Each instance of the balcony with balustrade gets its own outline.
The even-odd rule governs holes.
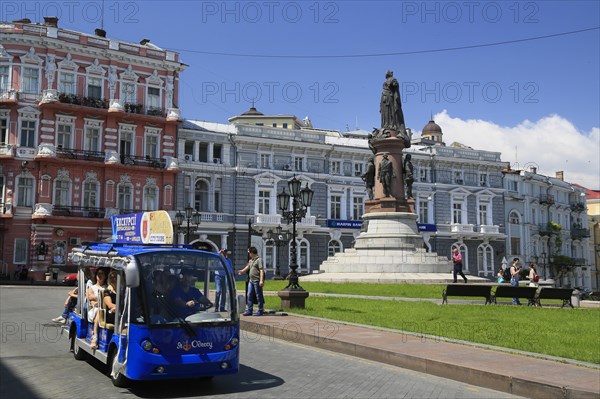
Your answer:
[[[553,195],[552,195],[543,194],[539,196],[539,200],[540,204],[548,205],[552,205],[555,203],[555,199]]]
[[[450,232],[455,233],[473,233],[474,231],[474,225],[472,224],[451,224],[450,227]]]
[[[499,226],[497,225],[480,225],[479,228],[479,232],[483,234],[499,234]]]
[[[166,169],[166,160],[163,158],[156,158],[148,156],[121,155],[120,156],[120,160],[121,164],[129,166],[142,166],[160,169]]]
[[[589,229],[577,227],[572,227],[570,232],[571,234],[571,238],[574,240],[579,240],[583,238],[587,238],[591,236],[590,235]]]

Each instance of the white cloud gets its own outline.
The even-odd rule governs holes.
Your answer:
[[[564,171],[565,180],[571,183],[576,183],[591,189],[600,189],[600,128],[595,127],[589,132],[581,132],[569,121],[557,115],[551,115],[534,122],[526,120],[516,126],[500,126],[492,122],[483,120],[465,120],[451,117],[446,110],[434,116],[435,122],[441,127],[444,134],[444,141],[449,145],[456,141],[476,149],[501,152],[503,161],[509,162],[514,169],[523,169],[532,166],[538,166],[538,173],[554,177],[556,171]]]

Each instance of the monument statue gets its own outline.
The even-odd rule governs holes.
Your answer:
[[[375,170],[374,159],[373,157],[369,157],[367,165],[366,171],[361,177],[364,182],[365,182],[369,199],[373,200],[373,188],[375,184]]]
[[[386,78],[384,82],[380,104],[381,122],[381,130],[389,129],[399,132],[404,130],[404,118],[402,109],[398,81],[393,76],[393,72],[388,70],[386,73]]]
[[[378,178],[382,185],[385,197],[390,197],[392,179],[396,177],[393,167],[392,162],[388,158],[388,154],[384,153],[382,158],[379,164]]]
[[[413,198],[412,188],[414,180],[414,176],[413,174],[414,168],[411,161],[411,155],[406,153],[403,166],[404,180],[405,185],[406,183],[406,198]]]
[[[381,129],[376,129],[372,134],[371,142],[379,139],[392,137],[398,137],[403,140],[405,148],[409,148],[411,139],[410,134],[406,129],[402,108],[398,81],[393,76],[393,72],[388,70],[386,73],[386,78],[383,84],[382,93],[380,103],[381,125]]]

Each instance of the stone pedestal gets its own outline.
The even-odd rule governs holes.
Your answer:
[[[300,308],[305,308],[305,301],[309,294],[308,292],[302,289],[295,289],[287,288],[278,292],[278,296],[280,297],[281,301],[281,309]]]
[[[321,266],[321,271],[329,273],[448,273],[451,267],[450,263],[446,257],[437,256],[437,253],[426,252],[423,246],[423,240],[417,229],[417,214],[405,212],[378,212],[365,214],[363,217],[368,229],[357,237],[354,247],[327,259]]]

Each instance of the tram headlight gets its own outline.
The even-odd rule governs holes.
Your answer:
[[[236,337],[235,337],[231,339],[228,344],[227,343],[224,347],[225,350],[229,350],[237,346],[239,342],[239,339]]]
[[[158,354],[160,352],[158,348],[153,345],[150,340],[145,339],[147,340],[142,341],[140,345],[145,351],[150,352],[154,354]]]

